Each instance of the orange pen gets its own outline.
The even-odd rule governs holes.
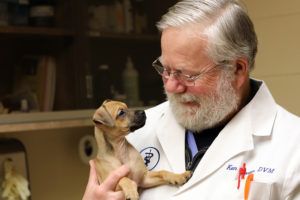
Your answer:
[[[248,200],[248,196],[251,182],[252,180],[253,182],[254,174],[249,174],[247,177],[245,185],[244,196],[244,200]]]

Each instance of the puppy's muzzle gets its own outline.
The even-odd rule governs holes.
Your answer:
[[[132,125],[130,127],[130,131],[132,132],[144,126],[146,121],[146,115],[144,111],[142,110],[136,110],[134,113],[134,119]]]

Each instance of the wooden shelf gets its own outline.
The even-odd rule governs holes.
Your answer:
[[[0,116],[0,134],[8,133],[13,132],[18,132],[31,131],[53,129],[69,128],[82,127],[93,127],[92,117],[96,109],[86,109],[84,110],[58,111],[46,112],[24,113],[2,114]],[[145,110],[151,107],[134,107],[130,109],[139,110]]]
[[[93,125],[92,120],[92,116],[95,110],[93,108],[88,110],[82,110],[64,111],[44,112],[30,113],[26,113],[6,114],[0,115],[0,134],[3,133],[27,131],[39,130],[52,129],[63,128],[80,127],[91,126]]]
[[[9,26],[0,26],[0,35],[19,36],[47,36],[66,37],[72,37],[75,35],[73,31],[68,30],[59,28],[37,27],[27,27]]]

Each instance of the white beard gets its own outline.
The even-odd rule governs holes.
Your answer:
[[[176,119],[180,125],[187,129],[192,131],[199,132],[206,129],[211,128],[219,124],[223,120],[232,112],[237,109],[238,105],[238,96],[235,91],[231,84],[234,77],[230,74],[229,76],[228,72],[223,72],[218,83],[216,90],[208,94],[198,97],[192,94],[179,94],[169,93],[165,90],[168,99],[170,103],[171,109]],[[197,102],[201,106],[186,106],[181,103],[184,102]]]

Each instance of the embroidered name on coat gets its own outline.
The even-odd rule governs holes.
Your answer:
[[[263,173],[272,174],[275,172],[275,168],[271,168],[262,166],[260,166],[256,169],[248,170],[248,168],[246,174],[250,174],[255,172],[259,173]],[[238,171],[239,167],[237,166],[232,165],[234,164],[229,164],[226,166],[226,170],[231,171]]]

